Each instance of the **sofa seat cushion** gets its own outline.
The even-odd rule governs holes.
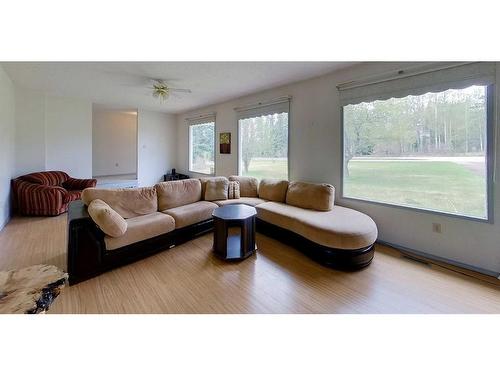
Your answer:
[[[184,179],[186,180],[181,180],[162,182],[155,185],[158,196],[158,211],[163,211],[168,209],[185,205],[200,201],[201,197],[201,182],[197,179]]]
[[[256,206],[257,214],[258,218],[267,222],[296,233],[314,242],[324,246],[337,249],[354,250],[363,248],[371,245],[376,241],[378,233],[376,223],[368,216],[355,210],[335,205],[331,211],[316,211],[293,206],[282,203],[274,202],[268,202]]]
[[[213,203],[215,203],[219,206],[223,206],[231,204],[244,204],[255,207],[256,205],[267,202],[267,200],[259,198],[253,197],[240,197],[242,198],[216,201]]]
[[[104,239],[107,250],[113,250],[141,241],[151,238],[173,231],[175,228],[175,223],[173,217],[160,212],[156,212],[147,215],[139,216],[127,219],[127,228],[124,234],[119,237],[113,237],[106,235]]]
[[[163,213],[167,214],[173,217],[175,221],[175,229],[184,227],[207,220],[212,218],[212,214],[217,205],[211,202],[205,201],[201,201],[193,203],[173,208],[163,211]]]
[[[69,202],[76,200],[79,200],[81,197],[81,191],[77,190],[67,190],[66,198],[68,201]]]
[[[83,190],[81,198],[87,206],[95,199],[100,199],[107,203],[107,204],[121,216],[126,219],[153,213],[158,211],[157,193],[154,187],[144,187],[142,188],[128,188],[112,189],[90,188]]]

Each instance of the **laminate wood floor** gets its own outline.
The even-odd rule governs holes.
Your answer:
[[[500,313],[500,287],[438,267],[431,267],[402,257],[393,249],[378,245],[373,263],[368,268],[355,272],[336,271],[317,264],[296,250],[268,237],[257,234],[258,253],[240,263],[224,263],[211,254],[212,235],[209,234],[135,263],[117,269],[85,282],[64,289],[48,313]],[[51,218],[33,218],[15,217],[0,233],[0,269],[4,270],[42,263],[52,264],[66,270],[66,215]]]

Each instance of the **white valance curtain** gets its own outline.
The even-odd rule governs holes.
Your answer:
[[[291,97],[282,97],[276,99],[265,102],[261,102],[254,104],[246,106],[234,108],[238,116],[238,120],[249,118],[269,115],[277,113],[288,113],[290,109],[290,105]]]
[[[379,77],[369,80],[348,82],[337,86],[340,96],[340,102],[342,106],[377,100],[384,100],[392,98],[399,98],[411,95],[420,95],[429,92],[437,92],[452,89],[459,89],[474,85],[489,85],[495,83],[496,66],[495,62],[478,62],[474,63],[431,63],[395,72],[384,78]]]
[[[215,123],[216,114],[214,113],[207,113],[209,114],[204,114],[186,118],[187,123],[191,126],[192,125],[197,125],[209,123],[213,122]]]

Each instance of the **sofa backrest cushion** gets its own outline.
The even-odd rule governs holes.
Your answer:
[[[120,237],[126,232],[127,228],[127,223],[125,219],[121,216],[106,203],[100,199],[95,199],[88,205],[88,212],[93,220],[100,228],[104,233],[112,237]]]
[[[100,199],[107,203],[107,204],[121,216],[126,219],[152,213],[158,211],[158,201],[156,191],[154,187],[144,187],[142,188],[135,188],[131,189],[127,188],[117,189],[110,189],[88,188],[83,190],[81,199],[88,206],[94,199]]]
[[[294,206],[321,211],[329,211],[333,208],[334,202],[334,188],[332,185],[324,183],[313,183],[294,181],[289,183],[286,195],[286,203]]]
[[[203,177],[199,178],[201,185],[201,200],[208,200],[205,198],[206,184],[209,181],[229,181],[226,177],[222,176],[215,176],[213,177]]]
[[[261,180],[259,184],[258,195],[259,193],[259,198],[277,202],[285,202],[288,185],[289,184],[287,180],[273,179],[266,178]]]
[[[243,197],[258,197],[258,186],[259,182],[255,177],[239,176],[230,176],[228,181],[238,181],[240,185],[240,196]]]
[[[158,196],[158,208],[160,212],[168,209],[177,207],[196,202],[201,200],[201,182],[197,179],[184,179],[186,180],[181,180],[162,182],[155,185]]]
[[[206,186],[205,190],[204,199],[207,201],[224,200],[228,199],[228,192],[229,182],[226,178],[225,180],[210,180],[206,182]]]
[[[65,181],[69,179],[69,175],[67,173],[60,171],[47,171],[43,172],[36,172],[19,177],[23,180],[34,183],[43,185],[54,186],[61,186]]]
[[[240,197],[240,186],[238,181],[229,181],[228,190],[228,199],[239,199]]]

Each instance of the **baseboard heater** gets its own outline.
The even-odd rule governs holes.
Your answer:
[[[407,257],[425,264],[426,262],[422,260],[415,257],[416,256],[422,257],[427,259],[430,261],[434,261],[448,264],[457,267],[478,273],[495,278],[500,279],[500,274],[497,272],[478,267],[473,266],[446,258],[434,255],[424,252],[388,242],[381,240],[377,240],[376,242],[382,245],[388,246],[394,248],[398,250]]]

